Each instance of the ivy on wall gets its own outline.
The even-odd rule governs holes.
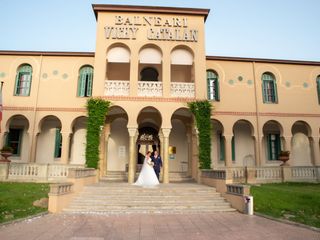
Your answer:
[[[201,101],[197,101],[188,103],[188,106],[191,112],[194,114],[198,131],[199,143],[199,155],[200,169],[210,169],[211,165],[211,112],[212,108],[211,104],[208,100],[205,100]]]
[[[87,102],[87,106],[86,106],[88,113],[87,129],[86,142],[86,161],[87,167],[93,168],[97,169],[98,165],[99,157],[99,150],[100,134],[105,121],[105,117],[108,111],[111,102],[98,98],[90,98]]]

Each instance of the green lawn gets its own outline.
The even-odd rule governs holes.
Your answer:
[[[34,201],[44,197],[48,197],[49,188],[49,184],[31,183],[22,183],[0,182],[0,223],[10,221],[16,219],[25,217],[36,214],[42,212],[47,211],[47,209],[36,207],[32,205]]]
[[[254,207],[255,211],[264,214],[269,215],[273,217],[285,219],[320,228],[320,184],[308,183],[278,183],[274,184],[264,184],[260,186],[251,186],[251,193],[254,197]]]

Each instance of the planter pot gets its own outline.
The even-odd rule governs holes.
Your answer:
[[[13,155],[12,154],[11,152],[1,152],[2,159],[0,161],[3,162],[12,162],[7,158]]]
[[[288,166],[288,164],[286,163],[289,159],[289,156],[279,156],[279,160],[283,162],[280,166]]]

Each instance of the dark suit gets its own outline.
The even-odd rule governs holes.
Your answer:
[[[159,175],[161,170],[162,164],[162,160],[159,154],[157,157],[153,156],[151,157],[152,161],[154,164],[154,166],[153,167],[158,179],[159,179]]]

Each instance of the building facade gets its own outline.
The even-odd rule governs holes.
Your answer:
[[[189,176],[196,179],[198,174],[197,132],[193,117],[186,104],[191,101],[207,99],[213,104],[212,119],[212,168],[254,166],[258,167],[279,166],[282,162],[277,159],[281,150],[291,151],[289,165],[294,166],[320,166],[320,62],[259,59],[205,56],[205,29],[205,20],[209,13],[208,9],[200,9],[109,5],[92,5],[97,21],[96,52],[40,52],[0,51],[0,80],[4,82],[2,94],[4,103],[1,127],[1,146],[8,145],[14,148],[12,162],[23,163],[85,165],[86,125],[86,102],[89,97],[101,97],[110,101],[112,105],[107,115],[100,142],[100,175],[105,176],[113,172],[128,173],[128,181],[132,183],[147,150],[158,149],[163,157],[164,163],[162,175],[165,184],[178,176]]]

